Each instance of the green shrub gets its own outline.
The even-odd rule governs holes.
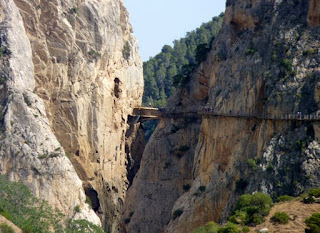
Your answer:
[[[87,221],[88,220],[75,220],[70,222],[69,222],[67,230],[66,228],[66,233],[82,233],[86,232],[91,233],[104,233],[104,232],[102,228],[97,226],[92,223]]]
[[[77,213],[81,212],[80,211],[80,206],[78,205],[74,207],[74,211]]]
[[[2,233],[15,233],[14,229],[10,226],[5,223],[3,223],[0,225],[0,229]]]
[[[283,224],[287,224],[289,221],[289,217],[286,212],[277,212],[271,217],[271,221],[275,223]]]
[[[251,170],[252,169],[253,171],[257,171],[258,170],[258,166],[256,160],[251,158],[247,160],[247,164]]]
[[[69,10],[70,15],[71,14],[77,14],[78,13],[78,9],[75,7],[71,8]]]
[[[4,210],[1,208],[0,209],[0,215],[1,215],[10,221],[12,221],[12,217],[10,213],[8,211]]]
[[[250,232],[250,228],[246,226],[245,225],[242,229],[242,233],[249,233]]]
[[[286,71],[291,72],[293,68],[292,63],[292,61],[288,59],[283,59],[282,61],[281,59],[280,66]]]
[[[312,196],[316,197],[320,197],[320,186],[319,188],[315,188],[310,190],[309,193],[310,198]]]
[[[101,233],[104,231],[97,226],[84,220],[77,220],[69,223],[66,229],[63,229],[63,214],[52,209],[47,202],[33,197],[33,196],[28,188],[20,182],[11,182],[4,176],[0,176],[0,212],[5,213],[4,215],[11,216],[12,222],[20,228],[26,233],[43,232],[47,233],[54,232],[65,232],[69,233],[82,232],[88,232]],[[88,226],[92,229],[90,232]]]
[[[254,55],[252,54],[256,53],[257,50],[253,47],[253,44],[250,44],[247,49],[246,51],[246,55]]]
[[[315,55],[317,53],[317,49],[313,48],[311,49],[310,49],[303,51],[303,55],[305,56],[310,55]]]
[[[189,191],[191,187],[190,184],[184,184],[183,187],[184,192],[185,191]]]
[[[269,164],[266,170],[266,171],[270,173],[274,171],[274,166],[271,164]]]
[[[281,195],[283,196],[279,196],[277,199],[277,202],[286,202],[294,200],[294,197],[287,195]]]
[[[234,224],[229,222],[230,223],[228,223],[224,226],[219,229],[218,232],[219,233],[240,233],[240,231],[237,225]]]
[[[0,47],[0,58],[4,57],[9,56],[11,55],[11,51],[9,49],[2,47]]]
[[[247,212],[239,210],[236,210],[234,214],[235,215],[232,215],[229,219],[229,221],[235,224],[239,224],[244,225],[249,221],[249,217],[247,213]]]
[[[4,84],[6,82],[6,78],[4,77],[0,77],[0,85]]]
[[[218,230],[222,227],[220,226],[214,222],[210,222],[208,223],[204,226],[199,227],[193,230],[192,233],[218,233]]]
[[[33,233],[33,226],[29,224],[28,224],[24,226],[23,225],[22,231],[23,229],[23,233]]]
[[[254,225],[258,225],[264,222],[265,220],[262,214],[258,213],[254,213],[251,218],[251,219],[250,223]]]
[[[195,58],[195,59],[197,63],[198,64],[199,64],[206,59],[207,55],[210,50],[210,45],[209,47],[208,43],[202,43],[204,44],[199,44],[196,49]]]
[[[7,211],[11,215],[12,221],[16,225],[22,229],[26,228],[30,228],[30,232],[50,232],[51,226],[54,229],[59,229],[62,227],[59,224],[62,214],[51,209],[47,202],[38,199],[33,197],[29,189],[20,182],[11,182],[4,176],[0,176],[0,205],[2,209]]]
[[[298,196],[302,199],[303,199],[309,196],[309,194],[305,192],[299,195],[301,196]]]
[[[315,203],[315,199],[311,196],[312,197],[307,197],[303,198],[302,202],[305,204],[310,204]]]
[[[268,215],[272,206],[272,200],[270,196],[266,194],[260,193],[257,193],[253,194],[245,194],[240,197],[237,203],[236,208],[234,212],[234,215],[229,218],[235,223],[241,224],[244,225],[248,225],[250,224],[257,225],[263,222],[264,220],[264,216]]]
[[[305,230],[306,233],[319,233],[320,231],[320,213],[314,213],[308,218],[307,218],[305,222],[306,222],[308,228],[306,229]]]
[[[1,47],[0,48],[0,58],[5,56],[5,48]]]
[[[204,226],[199,227],[193,230],[192,233],[240,233],[241,231],[238,227],[238,226],[234,224],[229,222],[223,226],[220,226],[214,222],[210,222]]]
[[[91,199],[87,196],[86,195],[86,199],[85,203],[87,203],[90,207],[91,209],[92,207],[92,203]]]
[[[194,64],[188,64],[190,65],[185,65],[181,68],[181,72],[176,75],[172,77],[173,81],[173,85],[175,88],[179,87],[183,87],[189,82],[190,78],[190,76],[194,71],[196,67],[196,65]]]
[[[96,60],[101,57],[101,54],[98,52],[92,49],[88,52],[88,54],[92,60],[93,59]]]
[[[124,59],[128,61],[130,57],[131,51],[131,47],[128,41],[126,41],[123,48],[122,52],[123,56]]]

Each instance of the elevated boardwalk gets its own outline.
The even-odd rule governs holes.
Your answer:
[[[211,108],[202,107],[197,109],[191,110],[184,109],[176,107],[164,108],[159,109],[150,107],[138,107],[133,109],[133,113],[130,117],[129,124],[133,123],[134,124],[138,122],[142,122],[151,120],[155,120],[163,118],[191,118],[214,117],[235,118],[254,119],[267,120],[290,121],[320,121],[320,114],[311,114],[305,115],[301,113],[292,114],[276,115],[272,116],[264,114],[260,115],[251,114],[243,114],[239,113],[235,114],[230,112],[229,114],[224,113],[220,113],[216,112]]]

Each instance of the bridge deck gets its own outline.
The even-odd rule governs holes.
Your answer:
[[[275,116],[247,114],[235,114],[229,113],[231,114],[219,113],[215,112],[209,109],[200,108],[200,109],[196,111],[182,110],[178,111],[174,108],[170,108],[166,109],[164,108],[160,109],[156,108],[141,107],[137,108],[134,108],[133,112],[132,117],[138,117],[141,119],[138,121],[143,121],[159,119],[164,118],[190,118],[213,117],[223,117],[240,118],[251,119],[251,118],[263,120],[274,120],[291,121],[295,120],[296,121],[320,121],[320,115],[315,114],[303,115],[291,114],[287,114]]]

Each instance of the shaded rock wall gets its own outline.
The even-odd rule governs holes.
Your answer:
[[[207,58],[191,76],[191,82],[169,102],[169,106],[178,105],[182,98],[187,100],[181,104],[186,109],[193,103],[199,107],[204,103],[196,98],[205,100],[204,90],[207,90],[208,101],[207,106],[213,109],[215,113],[266,118],[266,119],[203,116],[200,130],[189,130],[199,127],[200,121],[194,125],[188,124],[179,129],[185,134],[176,138],[170,130],[176,121],[160,124],[145,150],[140,169],[129,192],[124,219],[127,219],[125,226],[126,232],[143,232],[147,229],[151,232],[190,232],[193,228],[212,220],[222,222],[226,220],[240,194],[262,191],[274,197],[284,194],[297,195],[308,188],[320,185],[318,149],[319,145],[318,122],[311,122],[272,120],[268,118],[283,117],[287,114],[295,115],[299,111],[305,115],[318,114],[319,104],[319,27],[310,26],[310,13],[309,6],[314,1],[286,0],[280,1],[228,0],[223,27],[212,45],[212,49]],[[173,170],[158,169],[160,165],[175,153],[157,150],[169,137],[174,145],[180,145],[182,138],[188,138],[191,164],[187,164],[189,173],[185,177],[179,160],[170,163]],[[160,178],[175,173],[179,174],[179,182],[172,178],[163,183]],[[182,188],[184,177],[191,186],[189,190],[174,191]],[[202,90],[195,96],[186,90]],[[147,210],[151,211],[148,216],[137,214]],[[248,159],[253,160],[256,166],[248,166]],[[167,189],[172,190],[172,195],[167,195]],[[153,188],[159,184],[163,185],[157,189]],[[178,209],[181,215],[177,217]],[[150,218],[151,213],[156,217]]]

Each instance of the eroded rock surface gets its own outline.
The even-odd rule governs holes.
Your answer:
[[[18,9],[12,0],[7,1],[1,1],[1,6],[4,16],[0,22],[1,32],[1,46],[3,53],[1,60],[1,101],[2,105],[1,112],[2,125],[1,129],[0,172],[8,175],[11,180],[22,180],[32,191],[35,195],[48,201],[53,207],[58,209],[68,217],[75,219],[86,219],[96,224],[101,225],[100,220],[94,212],[85,201],[85,195],[81,181],[78,177],[69,159],[65,156],[65,152],[51,130],[42,99],[33,93],[35,85],[31,46],[24,29],[22,19]],[[80,212],[76,213],[73,208],[80,206]]]
[[[101,219],[106,232],[118,232],[119,212],[123,206],[126,190],[129,184],[127,173],[128,159],[140,159],[125,148],[132,148],[126,143],[127,117],[135,106],[140,106],[143,89],[142,63],[137,50],[137,42],[131,34],[132,29],[128,21],[128,14],[121,0],[72,0],[68,1],[22,0],[7,1],[1,0],[1,47],[7,49],[8,53],[1,57],[2,71],[1,94],[4,122],[1,167],[1,173],[7,173],[14,179],[21,179],[31,188],[35,194],[47,200],[69,216],[73,214],[75,205],[80,205],[82,213],[76,214],[86,218],[92,216],[92,221],[99,222],[94,212],[85,204],[86,194],[91,200],[94,209]],[[130,136],[130,142],[135,143],[136,138],[135,133],[139,127],[135,127]]]
[[[176,132],[170,130],[178,120],[165,119],[158,127],[147,146],[142,159],[141,167],[129,191],[124,219],[124,225],[127,232],[167,232],[174,233],[189,232],[194,228],[210,221],[222,222],[226,220],[240,194],[261,191],[269,194],[273,197],[284,194],[297,195],[307,188],[319,186],[320,182],[318,149],[319,145],[319,121],[306,121],[284,120],[287,115],[296,116],[298,111],[307,117],[315,117],[319,112],[319,86],[320,70],[319,65],[320,29],[315,22],[319,15],[316,7],[309,7],[316,1],[284,0],[263,1],[259,0],[228,0],[224,25],[212,45],[212,49],[207,58],[191,76],[191,82],[169,102],[169,106],[182,106],[186,109],[194,103],[199,108],[208,95],[207,107],[222,117],[215,117],[209,114],[203,115],[202,120],[179,128],[183,135],[175,136]],[[177,150],[183,144],[189,145],[185,160],[173,159]],[[174,144],[171,150],[159,149],[166,141],[169,147]],[[186,167],[184,162],[187,158],[193,162]],[[185,183],[190,184],[190,189],[182,190]],[[165,161],[169,161],[170,166],[165,169]],[[189,90],[199,92],[194,96]],[[142,215],[143,210],[149,214]]]

